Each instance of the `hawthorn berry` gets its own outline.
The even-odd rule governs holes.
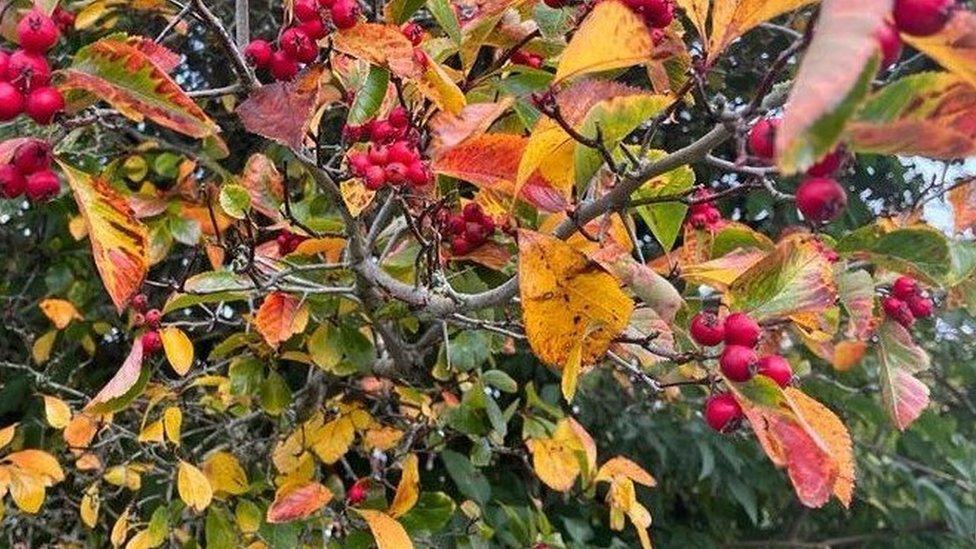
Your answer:
[[[154,354],[161,350],[163,345],[161,337],[159,332],[155,330],[151,330],[143,333],[141,340],[144,356],[146,356]]]
[[[894,5],[893,14],[894,21],[899,31],[915,36],[928,36],[938,33],[945,25],[957,4],[955,0],[896,0]]]
[[[693,340],[698,344],[710,347],[717,345],[723,341],[725,334],[724,324],[713,311],[702,311],[693,316],[690,326],[690,334]]]
[[[567,0],[544,0],[544,3],[549,7],[555,9],[560,9],[564,7],[568,4]]]
[[[407,181],[407,167],[403,164],[399,162],[390,162],[384,168],[386,181],[394,185],[398,185]]]
[[[369,479],[359,479],[351,486],[347,493],[347,503],[350,505],[358,505],[365,501],[368,495],[368,489]]]
[[[375,120],[369,127],[370,139],[375,143],[385,143],[399,136],[402,132],[387,120]]]
[[[357,24],[360,10],[359,6],[356,0],[335,0],[330,9],[331,16],[334,26],[340,30],[349,29]]]
[[[907,276],[901,276],[896,279],[892,285],[892,294],[896,297],[902,300],[907,300],[915,295],[919,292],[919,288],[917,282],[914,278]]]
[[[141,312],[145,312],[148,307],[148,297],[144,293],[140,293],[133,297],[130,303],[131,307],[136,311]]]
[[[367,188],[371,190],[379,190],[386,182],[386,172],[383,166],[373,164],[366,171],[364,179],[364,183]]]
[[[934,305],[932,300],[921,295],[912,295],[906,302],[911,312],[915,318],[927,318],[933,315]]]
[[[331,9],[335,2],[335,0],[318,0],[319,5],[324,9]]]
[[[57,6],[52,14],[52,16],[62,33],[66,33],[74,28],[76,16],[73,12],[64,9],[60,6]]]
[[[302,30],[296,27],[292,27],[285,30],[281,36],[279,42],[281,49],[294,59],[303,63],[311,63],[318,57],[318,48],[314,41]]]
[[[710,199],[712,195],[711,191],[707,189],[700,189],[694,195],[695,202],[689,207],[689,214],[688,223],[693,227],[700,230],[708,228],[717,229],[721,224],[721,213]]]
[[[725,346],[719,360],[720,368],[723,374],[732,381],[741,382],[748,381],[754,375],[758,361],[758,356],[752,348],[741,345],[729,344]]]
[[[796,204],[798,209],[808,221],[815,223],[822,223],[831,221],[840,215],[847,206],[847,196],[845,190],[835,179],[822,177],[810,177],[801,183],[796,192]]]
[[[404,24],[401,28],[401,32],[410,40],[412,45],[419,46],[422,42],[424,38],[425,30],[420,24],[411,21]]]
[[[25,113],[36,122],[42,125],[46,125],[51,123],[56,115],[64,109],[65,103],[63,96],[59,90],[53,87],[45,86],[32,90],[27,96],[25,103]]]
[[[353,174],[361,177],[365,175],[366,171],[372,164],[366,152],[356,152],[349,155],[349,163],[350,169],[353,173]]]
[[[279,248],[279,255],[284,256],[294,252],[299,246],[303,242],[308,239],[308,237],[286,230],[282,230],[276,238],[276,242]]]
[[[288,81],[295,77],[299,70],[298,62],[284,50],[278,50],[273,53],[269,65],[270,72],[275,79],[281,81]]]
[[[773,160],[775,156],[775,135],[780,122],[780,118],[763,118],[754,125],[748,134],[747,145],[750,153],[754,156],[768,162]]]
[[[319,12],[319,6],[317,0],[295,0],[293,6],[293,13],[296,19],[300,22],[306,22],[320,19]]]
[[[724,340],[727,345],[737,345],[752,348],[757,344],[761,336],[762,330],[758,323],[746,313],[739,312],[729,315],[724,322]]]
[[[163,315],[159,309],[151,309],[145,313],[144,320],[146,325],[153,329],[158,329]]]
[[[20,49],[10,55],[7,67],[7,80],[23,91],[28,91],[37,87],[45,86],[50,82],[51,69],[43,55]]]
[[[788,386],[792,383],[793,375],[792,368],[789,362],[783,357],[779,355],[768,355],[761,358],[757,364],[757,374],[766,376],[776,382],[779,386],[784,388]]]
[[[463,236],[460,235],[453,238],[451,244],[451,250],[454,255],[461,256],[469,254],[474,248],[473,244]]]
[[[875,37],[878,42],[882,57],[880,70],[884,70],[896,63],[901,56],[903,45],[897,29],[891,24],[886,22],[876,33]]]
[[[21,48],[33,52],[42,53],[54,45],[58,40],[60,33],[57,25],[53,19],[38,9],[34,9],[29,12],[18,22],[17,29],[18,42]]]
[[[11,120],[23,113],[25,100],[24,96],[18,89],[8,82],[0,82],[0,121],[6,121]]]
[[[53,198],[60,192],[60,182],[56,174],[49,170],[42,170],[26,176],[26,183],[25,194],[31,201],[38,202],[43,202]]]
[[[37,139],[32,139],[17,148],[13,156],[12,163],[21,174],[27,175],[49,167],[52,160],[50,146],[44,141]]]
[[[19,170],[14,166],[10,164],[0,165],[0,197],[7,198],[15,198],[23,194],[26,188],[26,180]]]
[[[408,111],[402,106],[398,106],[391,110],[391,111],[387,118],[387,120],[394,128],[403,129],[407,128],[410,123],[410,116]]]
[[[720,433],[726,433],[735,429],[743,417],[743,413],[741,407],[733,395],[729,393],[717,393],[708,398],[705,404],[705,410],[704,414],[706,422],[711,428]]]
[[[0,49],[0,79],[6,78],[8,68],[9,64],[10,53],[4,50]]]
[[[542,67],[544,59],[540,55],[529,52],[525,52],[518,50],[511,55],[510,59],[514,64],[527,66],[538,69]]]
[[[907,329],[914,323],[915,318],[909,306],[905,301],[893,296],[888,296],[882,300],[882,308],[887,316]]]
[[[297,27],[307,34],[313,41],[317,41],[327,36],[328,34],[328,29],[322,19],[315,19],[301,23]]]
[[[253,66],[262,69],[267,68],[270,66],[274,52],[272,45],[268,41],[260,39],[255,39],[248,44],[244,51],[244,55],[247,62]]]
[[[842,165],[846,157],[846,152],[839,147],[827,155],[822,159],[807,170],[807,175],[813,177],[828,177],[834,174]]]
[[[387,155],[390,162],[394,162],[401,163],[405,165],[409,165],[419,158],[414,147],[408,141],[394,141],[387,149]]]
[[[408,166],[406,175],[409,182],[415,187],[422,187],[428,184],[432,179],[431,174],[427,167],[423,162],[416,160]]]

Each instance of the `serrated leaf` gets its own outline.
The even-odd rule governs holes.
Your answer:
[[[929,355],[913,341],[910,333],[897,323],[887,319],[880,327],[877,334],[879,343],[877,349],[881,365],[880,376],[884,405],[890,417],[898,429],[903,431],[915,421],[929,403],[929,388],[914,375],[928,368],[930,364]]]
[[[598,3],[582,22],[562,54],[555,76],[554,83],[584,74],[627,67],[643,63],[651,57],[653,46],[650,30],[638,14],[618,0],[605,0]]]
[[[637,212],[665,251],[672,250],[681,230],[688,208],[683,202],[666,202],[655,204],[647,204],[636,207]],[[688,191],[695,184],[695,174],[690,166],[683,166],[652,179],[641,185],[631,197],[636,200],[659,196],[675,195]],[[649,151],[648,158],[653,161],[660,159],[666,155],[666,151]]]
[[[356,95],[347,118],[347,124],[359,126],[365,123],[376,116],[383,101],[386,96],[389,85],[390,75],[389,71],[379,66],[371,66],[363,86],[356,91]]]
[[[219,197],[219,203],[224,212],[231,217],[239,220],[245,218],[251,207],[251,199],[250,195],[246,189],[240,185],[231,183],[221,186]]]
[[[298,297],[284,292],[273,292],[266,297],[255,316],[255,325],[258,331],[264,338],[268,345],[274,348],[294,335],[304,330],[308,320],[308,310]]]
[[[887,231],[879,223],[862,227],[846,235],[838,241],[836,249],[839,253],[857,259],[865,260],[894,271],[910,273],[926,282],[937,285],[949,272],[951,263],[948,243],[944,234],[928,226],[918,226]]]
[[[246,493],[249,487],[248,477],[237,458],[229,452],[217,451],[207,457],[201,467],[204,473],[218,498],[227,495],[240,495]]]
[[[249,157],[237,182],[245,188],[250,196],[250,205],[257,211],[275,221],[281,221],[283,217],[279,210],[284,191],[282,174],[278,171],[271,159],[260,153],[255,153]]]
[[[818,0],[716,0],[711,2],[712,8],[711,32],[708,49],[710,57],[715,57],[737,38],[764,22],[817,1]],[[679,0],[679,4],[684,8],[700,31],[705,26],[704,0]]]
[[[265,85],[251,93],[247,100],[241,103],[235,111],[248,131],[276,141],[292,148],[300,147],[310,126],[316,106],[318,105],[321,86],[321,78],[324,70],[321,65],[312,65],[292,80]]]
[[[902,39],[909,45],[930,57],[942,66],[956,74],[965,80],[972,86],[976,87],[976,14],[967,9],[953,9],[950,20],[935,34],[924,37],[902,34]]]
[[[541,481],[554,490],[567,493],[573,486],[582,473],[585,479],[596,473],[596,449],[590,436],[573,418],[562,418],[550,437],[530,438],[527,442],[533,458],[533,469]],[[584,480],[584,485],[589,481]]]

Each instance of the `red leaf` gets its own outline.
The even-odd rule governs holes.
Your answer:
[[[507,110],[513,103],[512,98],[506,98],[496,103],[476,103],[465,106],[457,116],[445,111],[440,111],[433,116],[428,124],[432,137],[430,148],[431,154],[435,157],[461,143],[466,139],[476,137],[486,132],[493,122]]]
[[[150,60],[155,65],[165,72],[172,72],[179,64],[181,59],[179,54],[160,44],[144,36],[132,36],[125,38],[127,43],[143,52]]]
[[[882,399],[888,412],[898,429],[904,430],[917,419],[929,402],[929,388],[912,374],[929,368],[930,360],[928,354],[913,341],[909,332],[899,324],[888,320],[878,330],[879,345],[878,346],[881,368]]]
[[[283,493],[279,490],[274,501],[267,510],[267,523],[283,523],[305,518],[322,508],[331,500],[333,496],[330,490],[318,482],[313,482],[299,487],[287,490]]]
[[[252,93],[250,97],[239,106],[236,111],[248,131],[272,139],[292,148],[300,147],[307,132],[318,101],[320,86],[320,79],[323,73],[322,65],[314,65],[289,82],[278,82],[264,86]]]
[[[303,306],[299,298],[284,292],[274,292],[266,296],[255,316],[255,325],[269,346],[276,348],[279,344],[287,340],[293,335],[304,330],[308,320],[308,310]]]

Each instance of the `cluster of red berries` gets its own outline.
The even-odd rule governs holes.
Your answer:
[[[915,279],[907,276],[900,276],[893,284],[891,288],[891,294],[882,300],[882,307],[886,315],[906,328],[911,327],[917,318],[926,318],[932,316],[934,309],[934,303],[921,289]]]
[[[628,7],[642,18],[647,26],[653,29],[662,29],[668,27],[674,19],[674,12],[675,8],[673,0],[623,0]]]
[[[520,50],[516,50],[510,57],[511,62],[518,65],[522,65],[537,69],[542,68],[544,61],[544,57],[537,54]]]
[[[756,374],[768,377],[782,387],[790,385],[794,379],[790,363],[782,356],[773,354],[759,357],[755,350],[762,334],[762,329],[756,321],[745,313],[733,313],[722,320],[712,311],[701,311],[693,317],[690,327],[690,335],[695,342],[701,345],[710,347],[724,343],[725,347],[719,358],[719,364],[722,374],[733,382],[746,382]],[[741,417],[741,410],[733,397],[724,393],[712,397],[706,404],[705,418],[710,426],[721,432],[725,432],[731,429]]]
[[[284,30],[279,37],[277,50],[269,41],[259,39],[253,40],[244,50],[245,59],[258,69],[267,69],[273,78],[280,81],[290,80],[300,71],[300,64],[312,63],[318,58],[319,50],[317,41],[328,34],[327,19],[336,29],[347,29],[355,25],[359,15],[359,6],[356,0],[295,0],[293,10],[296,24]]]
[[[57,175],[50,169],[52,160],[50,147],[46,142],[36,139],[30,139],[16,149],[10,162],[0,167],[0,197],[9,199],[16,198],[23,194],[30,200],[36,202],[46,201],[56,196],[60,190],[60,183]]]
[[[52,122],[56,114],[64,109],[65,101],[60,91],[49,85],[51,76],[51,68],[43,54],[56,44],[60,35],[58,24],[54,20],[39,9],[32,9],[17,24],[17,37],[20,48],[12,53],[0,50],[0,121],[12,120],[24,112],[38,124],[46,125]]]
[[[344,126],[343,133],[347,141],[354,142],[366,140],[371,141],[367,151],[352,152],[348,157],[350,169],[354,175],[363,179],[365,185],[368,189],[377,190],[387,185],[399,186],[405,184],[418,188],[427,185],[432,179],[432,174],[427,164],[422,158],[417,146],[415,136],[411,135],[409,114],[404,107],[396,107],[386,119],[378,119],[359,126]]]
[[[308,239],[307,236],[294,233],[288,230],[281,230],[275,239],[278,246],[280,256],[285,256],[295,251],[301,243]]]
[[[847,193],[833,176],[843,166],[848,157],[847,153],[842,147],[838,147],[806,171],[806,178],[796,189],[796,206],[806,219],[815,224],[825,223],[837,218],[847,207]],[[779,117],[763,118],[755,124],[748,135],[747,142],[749,152],[758,159],[771,164],[775,158],[775,137],[780,121]]]
[[[133,319],[133,324],[137,327],[144,327],[146,328],[141,337],[141,341],[144,356],[155,354],[162,349],[163,345],[159,330],[163,314],[159,309],[149,309],[148,304],[148,297],[144,294],[140,293],[133,297],[130,306],[135,312]]]
[[[471,201],[458,213],[445,215],[442,219],[443,232],[450,237],[450,245],[452,254],[458,256],[467,255],[481,246],[495,233],[497,227],[495,221],[483,209],[480,204]]]
[[[692,196],[696,200],[691,205],[689,209],[688,224],[692,227],[699,230],[710,229],[716,229],[720,227],[722,223],[722,217],[721,213],[711,200],[707,200],[713,195],[708,189],[701,189]]]

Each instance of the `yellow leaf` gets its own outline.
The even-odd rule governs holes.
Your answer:
[[[584,469],[592,470],[595,464],[596,455],[592,440],[575,420],[567,417],[559,421],[551,437],[529,439],[529,448],[533,456],[533,467],[540,480],[552,489],[563,492],[569,491]]]
[[[40,480],[45,487],[50,486],[64,480],[64,474],[62,469],[54,456],[44,451],[35,449],[28,449],[6,455],[3,460],[12,464],[18,469],[25,473],[33,476]]]
[[[138,436],[137,440],[142,443],[159,443],[163,441],[164,437],[164,428],[162,420],[157,420],[143,427]]]
[[[405,530],[401,524],[393,518],[383,512],[369,509],[362,509],[350,508],[365,520],[372,533],[378,549],[413,549],[413,543]]]
[[[583,338],[581,337],[571,348],[566,364],[561,373],[561,387],[562,393],[566,401],[571,403],[575,394],[581,369],[582,351]]]
[[[676,0],[676,3],[682,8],[686,15],[693,24],[703,40],[707,38],[707,32],[706,23],[708,16],[711,0]]]
[[[96,0],[77,12],[75,19],[75,30],[84,30],[92,26],[107,13],[112,9],[112,5],[116,3],[105,0]]]
[[[254,504],[247,500],[242,500],[237,505],[235,509],[235,520],[240,530],[246,534],[252,534],[258,531],[262,521],[262,517],[259,508]]]
[[[45,407],[45,417],[50,426],[56,429],[63,429],[70,423],[72,415],[70,408],[66,402],[59,398],[53,396],[45,395],[43,396]]]
[[[56,330],[52,330],[35,339],[32,348],[32,357],[37,364],[43,364],[49,359],[58,333]]]
[[[12,440],[15,434],[17,425],[16,423],[0,429],[0,448],[7,446]]]
[[[627,325],[634,308],[634,301],[622,291],[616,279],[567,243],[553,237],[522,229],[518,237],[520,254],[519,271],[520,290],[526,334],[533,351],[542,361],[555,368],[560,368],[568,362],[574,345],[587,334],[581,350],[581,365],[589,365],[603,356],[614,337],[621,333]]]
[[[388,511],[389,515],[394,518],[398,518],[408,512],[416,503],[419,497],[419,474],[418,459],[415,454],[410,454],[404,460],[402,467],[403,472],[393,500]]]
[[[203,473],[209,481],[216,495],[221,496],[225,494],[234,495],[240,495],[246,493],[249,487],[249,483],[246,473],[235,456],[228,452],[218,451],[207,457],[202,466]]]
[[[378,426],[371,428],[364,433],[362,442],[364,449],[369,450],[376,449],[385,452],[393,448],[404,437],[404,432],[391,426]]]
[[[211,502],[213,495],[212,487],[204,474],[195,466],[185,461],[180,461],[177,473],[177,487],[180,498],[189,507],[198,512],[202,511],[208,507]]]
[[[352,216],[356,217],[371,204],[376,192],[365,187],[364,183],[359,179],[351,179],[340,182],[340,192],[344,201]]]
[[[555,188],[565,193],[572,189],[574,182],[574,154],[576,143],[556,122],[546,117],[541,117],[533,129],[519,163],[513,196],[518,196],[523,186],[536,171]]]
[[[972,86],[976,86],[976,14],[966,9],[958,9],[952,11],[952,17],[939,32],[927,37],[919,37],[903,34],[902,39],[911,46],[924,53],[944,67],[968,81]]]
[[[583,74],[633,66],[650,60],[653,49],[653,43],[650,30],[641,17],[619,0],[605,0],[598,3],[583,21],[563,52],[555,76],[554,83]]]
[[[266,297],[255,316],[255,325],[270,347],[277,348],[279,344],[287,340],[292,336],[304,330],[308,320],[308,309],[306,305],[302,304],[299,298],[290,294],[282,292],[273,292]]]
[[[130,509],[126,508],[118,518],[114,524],[110,534],[110,542],[115,547],[119,547],[124,543],[128,533],[129,523],[129,515]]]
[[[764,22],[818,0],[717,0],[712,2],[712,30],[710,39],[709,54],[712,57],[716,56],[737,38]]]
[[[621,456],[617,456],[604,463],[600,468],[595,479],[596,482],[604,481],[609,482],[616,476],[621,475],[647,487],[654,487],[656,483],[655,479],[641,467],[634,462]]]
[[[94,260],[103,282],[118,312],[122,312],[130,300],[141,288],[148,270],[148,232],[146,227],[138,220],[125,199],[102,178],[96,178],[62,163],[62,170],[67,178],[80,212],[84,218],[89,232]]]
[[[427,67],[423,74],[417,81],[418,88],[427,97],[442,111],[455,115],[459,114],[466,104],[465,96],[448,73],[445,68],[432,59],[428,59]]]
[[[18,470],[15,466],[9,469],[10,475],[10,483],[9,490],[14,501],[18,508],[27,513],[34,514],[40,510],[45,498],[45,488],[44,483],[41,478],[27,471]]]
[[[180,329],[175,327],[165,327],[160,333],[166,357],[175,372],[182,376],[186,374],[192,365],[194,358],[194,349],[191,341],[187,335]]]
[[[141,468],[130,465],[119,465],[108,468],[103,475],[104,479],[111,484],[118,486],[125,487],[131,491],[138,491],[141,487]]]
[[[163,413],[163,425],[166,438],[175,445],[179,446],[181,439],[182,416],[182,412],[179,407],[170,406],[165,409]]]
[[[332,464],[336,462],[347,452],[354,439],[355,429],[351,419],[346,416],[341,416],[325,424],[311,435],[311,440],[317,441],[311,448],[325,464]]]
[[[148,549],[153,547],[150,530],[141,530],[134,535],[128,542],[125,547],[125,549]]]
[[[89,528],[94,528],[97,523],[100,506],[100,496],[97,482],[90,485],[85,491],[80,503],[79,511],[82,522]]]
[[[56,328],[60,330],[64,329],[73,320],[82,320],[82,316],[71,302],[61,299],[43,299],[38,305],[47,318],[52,321]]]

